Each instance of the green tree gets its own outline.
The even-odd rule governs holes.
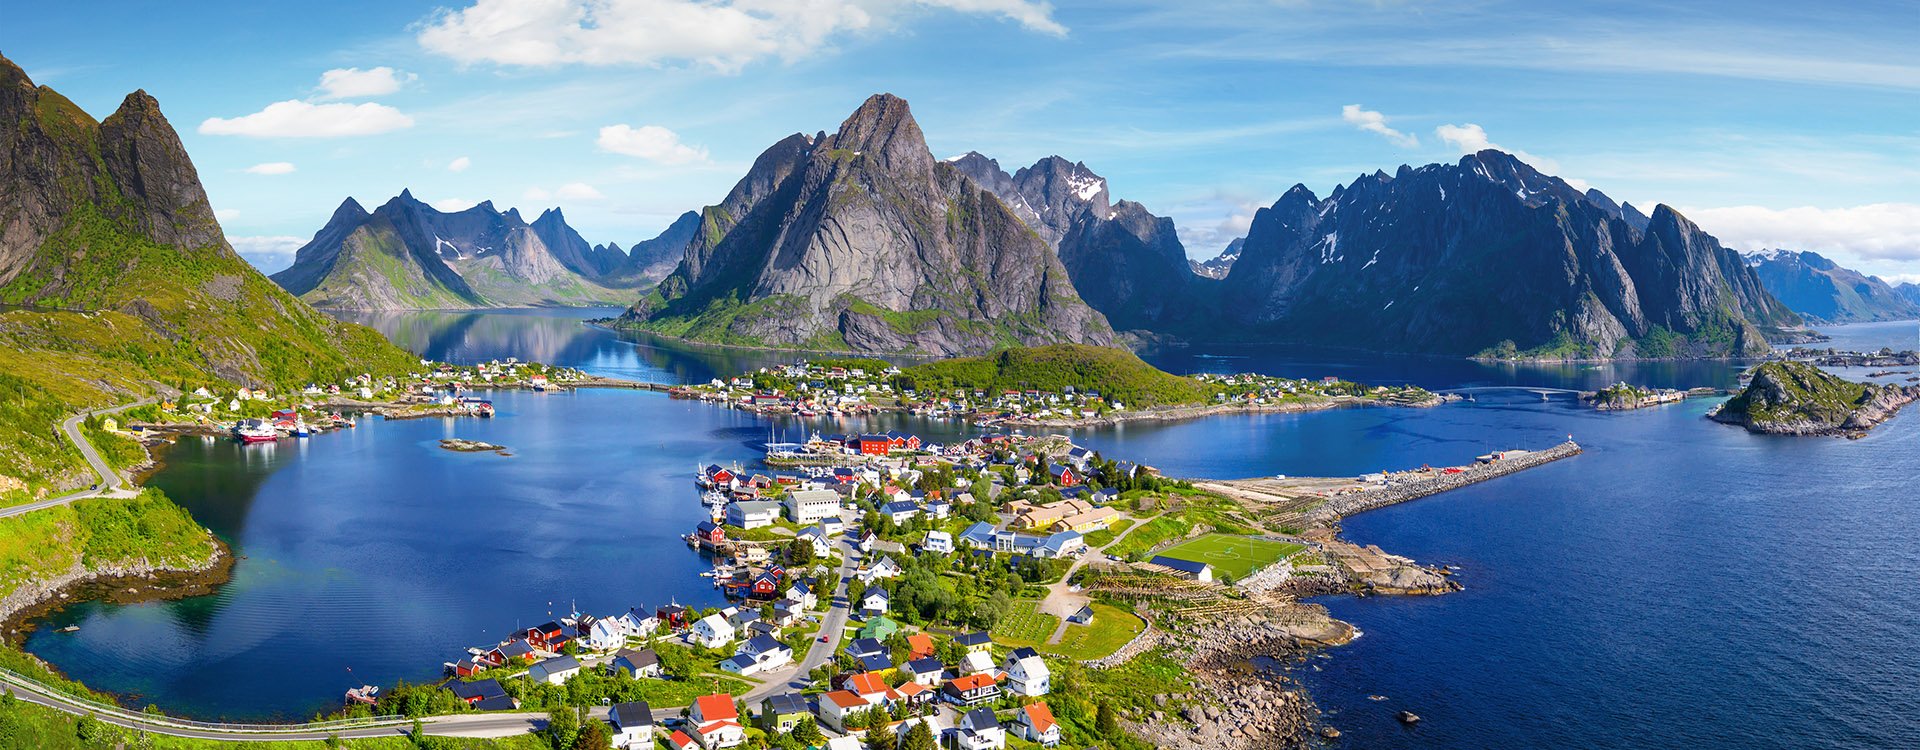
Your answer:
[[[609,750],[611,746],[611,738],[606,724],[597,720],[590,720],[583,723],[572,745],[572,750]]]
[[[913,727],[909,730],[902,742],[901,750],[936,750],[936,740],[926,721],[915,722]]]
[[[572,750],[581,732],[581,720],[577,709],[572,707],[557,707],[549,712],[548,723],[543,731],[550,746],[555,750]]]
[[[867,750],[895,750],[894,733],[884,720],[870,727],[864,735],[864,745]]]
[[[1098,706],[1096,721],[1096,730],[1102,737],[1111,737],[1118,736],[1120,729],[1119,718],[1117,713],[1110,703],[1103,701]]]
[[[794,539],[787,545],[787,556],[790,563],[795,566],[804,566],[813,562],[815,555],[815,551],[812,543],[802,539]]]
[[[789,735],[802,746],[811,747],[824,744],[825,738],[812,717],[804,717],[797,722],[790,731]]]

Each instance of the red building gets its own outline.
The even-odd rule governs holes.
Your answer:
[[[892,439],[884,435],[862,435],[854,440],[857,452],[863,455],[869,455],[884,456],[889,454],[894,448]]]
[[[558,641],[564,640],[564,627],[556,622],[550,621],[541,625],[527,629],[526,640],[530,645],[545,650],[554,650]]]
[[[688,610],[684,605],[670,604],[657,609],[655,615],[658,620],[670,630],[675,631],[686,630],[691,624]]]

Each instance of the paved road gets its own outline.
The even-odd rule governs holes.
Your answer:
[[[85,438],[80,429],[81,422],[90,416],[116,413],[139,406],[154,403],[155,399],[149,398],[122,405],[78,413],[65,420],[61,425],[61,430],[77,445],[99,481],[88,489],[61,496],[0,509],[0,518],[8,517],[69,503],[84,498],[99,496],[131,497],[138,491],[126,486],[121,476],[107,464],[94,447]]]
[[[1077,558],[1060,580],[1048,586],[1048,593],[1039,605],[1038,610],[1056,616],[1060,621],[1056,629],[1045,643],[1057,645],[1064,636],[1068,625],[1067,618],[1078,612],[1080,608],[1092,601],[1087,595],[1072,591],[1069,581],[1082,566],[1091,561],[1105,561],[1105,550],[1117,544],[1129,534],[1145,525],[1158,515],[1148,518],[1136,519],[1135,523],[1101,548],[1089,548],[1085,554]]]
[[[750,705],[758,703],[761,699],[777,693],[799,691],[813,670],[826,663],[833,657],[835,648],[850,616],[850,603],[847,599],[846,579],[853,573],[855,563],[860,553],[843,533],[836,543],[840,550],[843,565],[835,572],[836,579],[830,595],[830,606],[806,653],[796,665],[767,673],[763,683],[741,697]],[[828,639],[823,643],[819,636],[824,636]]]

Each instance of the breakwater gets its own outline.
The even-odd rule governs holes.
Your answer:
[[[1437,471],[1427,479],[1400,479],[1381,488],[1336,496],[1306,513],[1309,521],[1330,522],[1365,511],[1437,494],[1535,467],[1580,454],[1584,450],[1576,443],[1569,440],[1551,448],[1507,457],[1462,469],[1456,473]]]

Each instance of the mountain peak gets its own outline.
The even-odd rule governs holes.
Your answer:
[[[871,96],[846,120],[832,138],[832,147],[875,156],[884,169],[893,170],[919,168],[930,170],[932,157],[927,147],[923,133],[912,116],[907,100],[885,93]]]
[[[361,204],[356,201],[353,197],[349,196],[335,210],[330,221],[336,221],[346,218],[363,218],[369,214]]]

